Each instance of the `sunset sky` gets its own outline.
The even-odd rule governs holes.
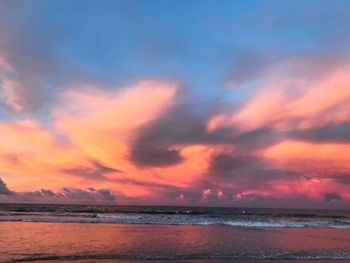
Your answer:
[[[96,1],[82,0],[0,0],[0,202],[91,203],[283,207],[350,208],[350,0],[287,1],[161,0]]]

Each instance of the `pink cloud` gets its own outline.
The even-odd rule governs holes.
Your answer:
[[[208,130],[212,131],[220,127],[235,125],[239,127],[244,131],[251,130],[267,126],[278,130],[299,129],[303,130],[330,124],[339,124],[350,120],[350,83],[350,70],[349,65],[336,69],[332,72],[307,81],[303,80],[296,80],[287,76],[258,88],[249,101],[238,111],[231,114],[223,113],[213,117],[207,124]]]

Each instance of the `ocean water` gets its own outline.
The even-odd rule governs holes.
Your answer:
[[[325,263],[337,260],[350,260],[350,213],[345,211],[270,209],[212,208],[178,207],[125,206],[50,205],[18,205],[0,204],[0,262],[74,262],[154,262],[226,262],[230,261],[239,262],[267,262],[271,260],[275,262],[300,262],[320,260]]]

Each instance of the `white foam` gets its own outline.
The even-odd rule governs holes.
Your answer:
[[[28,214],[17,213],[8,215],[4,214],[0,214],[0,221],[44,222],[71,223],[104,223],[127,224],[143,224],[166,225],[196,225],[200,226],[215,225],[222,225],[234,227],[251,228],[350,228],[350,222],[345,220],[334,220],[330,218],[314,218],[310,219],[282,218],[251,217],[241,218],[235,218],[234,216],[226,217],[213,217],[202,215],[198,215],[174,214],[170,215],[158,214],[141,214],[105,213],[92,214],[90,213],[80,214],[76,213],[52,214],[48,213]]]

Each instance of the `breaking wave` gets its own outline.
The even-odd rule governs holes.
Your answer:
[[[0,221],[36,222],[67,223],[98,223],[121,224],[142,224],[165,225],[182,225],[197,226],[220,225],[245,228],[350,228],[350,219],[346,218],[342,219],[336,219],[332,217],[302,217],[281,217],[256,215],[252,216],[224,215],[204,215],[182,214],[167,214],[125,213],[66,213],[48,212],[25,213],[19,212],[2,212],[0,215]]]

